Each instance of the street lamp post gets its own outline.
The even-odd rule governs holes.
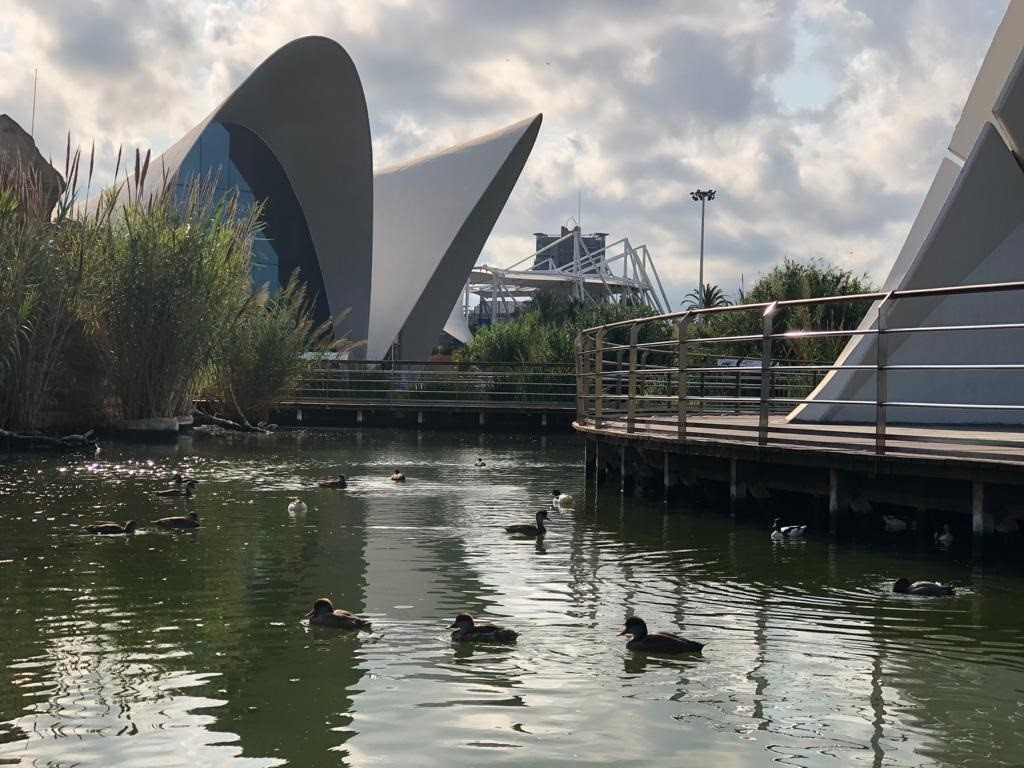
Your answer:
[[[691,193],[692,201],[701,201],[701,225],[700,246],[699,269],[699,282],[697,295],[701,305],[705,303],[704,289],[705,291],[703,274],[704,268],[704,239],[705,217],[705,206],[707,201],[715,199],[716,191],[712,189],[704,190],[697,189]]]

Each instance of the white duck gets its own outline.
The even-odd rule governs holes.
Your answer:
[[[771,535],[772,541],[781,541],[802,538],[808,526],[805,524],[780,526],[780,518],[775,518]]]
[[[934,539],[936,543],[944,547],[951,547],[955,540],[950,528],[950,524],[944,524],[942,533],[936,532],[934,535]]]
[[[288,504],[288,512],[292,514],[304,514],[307,510],[307,506],[300,498],[295,498]]]
[[[883,525],[884,531],[892,533],[905,532],[909,527],[906,521],[894,515],[882,515]]]
[[[572,507],[574,503],[573,497],[571,495],[563,493],[558,489],[552,489],[552,499],[551,503],[552,507],[556,509],[564,507]]]

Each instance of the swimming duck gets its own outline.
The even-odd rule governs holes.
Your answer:
[[[369,631],[371,626],[371,622],[347,611],[340,609],[334,609],[331,601],[327,598],[320,598],[315,601],[311,610],[304,615],[311,625],[345,629],[361,629]]]
[[[563,507],[572,507],[574,502],[572,495],[562,493],[559,489],[552,489],[552,507],[556,509]]]
[[[403,473],[401,473],[398,469],[394,469],[393,473],[390,479],[395,482],[404,482],[406,478]]]
[[[517,524],[504,527],[506,533],[531,537],[543,537],[547,531],[543,521],[549,519],[548,514],[546,510],[539,510],[536,514],[536,524]]]
[[[481,468],[486,466],[486,462],[480,457],[477,457],[475,464],[474,462],[474,467]]]
[[[946,547],[950,547],[955,540],[949,524],[944,524],[942,533],[936,532],[934,535],[934,539],[937,544]]]
[[[627,642],[626,646],[629,650],[646,652],[671,654],[689,652],[700,652],[705,644],[683,638],[673,634],[661,632],[648,632],[645,621],[637,616],[632,616],[626,620],[624,629],[618,635],[632,635],[632,639]]]
[[[108,521],[101,521],[85,527],[89,533],[105,535],[108,534],[131,534],[135,532],[137,524],[133,521],[126,522],[123,526],[117,523]]]
[[[292,514],[301,514],[307,512],[307,506],[300,498],[293,498],[288,506],[288,512]]]
[[[918,581],[911,583],[907,578],[899,578],[893,585],[892,590],[896,593],[923,596],[939,596],[955,594],[955,590],[952,586],[930,581]]]
[[[905,532],[909,526],[905,520],[894,515],[882,515],[883,525],[884,531],[892,533]]]
[[[191,512],[186,516],[174,516],[162,518],[152,522],[156,525],[167,528],[184,529],[197,528],[201,525],[199,517],[197,512]]]
[[[347,482],[345,477],[343,474],[339,474],[337,478],[327,478],[319,481],[318,486],[328,488],[336,488],[343,489],[347,487]]]
[[[782,541],[792,539],[801,538],[808,527],[806,524],[781,526],[779,518],[775,518],[773,525],[773,530],[770,537],[774,541]]]
[[[476,624],[472,615],[468,613],[458,613],[449,628],[456,630],[451,633],[452,641],[468,641],[514,643],[519,634],[511,629],[490,624]]]
[[[156,495],[167,497],[180,497],[191,498],[197,485],[196,481],[190,479],[184,482],[182,487],[172,487],[156,491]]]

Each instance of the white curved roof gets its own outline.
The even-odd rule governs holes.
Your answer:
[[[367,356],[372,360],[382,358],[401,331],[400,356],[408,360],[423,360],[429,355],[477,257],[521,171],[537,136],[543,116],[537,115],[483,137],[411,162],[376,171],[374,177],[373,269]]]

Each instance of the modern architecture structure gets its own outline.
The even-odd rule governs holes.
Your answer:
[[[646,245],[633,246],[628,237],[608,242],[605,232],[585,236],[577,225],[571,229],[562,226],[560,235],[535,234],[537,251],[504,269],[481,264],[472,268],[466,283],[461,315],[468,318],[472,312],[476,324],[491,324],[511,316],[522,304],[531,300],[538,291],[548,291],[581,301],[639,303],[647,304],[659,313],[670,312],[670,305],[659,278],[652,255]],[[461,308],[457,307],[446,330],[454,337],[464,340],[460,334],[469,334],[465,323],[459,324],[456,319]],[[472,308],[468,305],[470,294],[478,297],[479,303]]]
[[[397,338],[404,359],[426,359],[533,147],[542,119],[540,114],[489,135],[412,162],[374,172],[366,101],[354,63],[338,43],[323,37],[305,37],[289,43],[270,56],[239,87],[177,143],[152,162],[151,167],[171,183],[184,184],[196,176],[215,178],[219,190],[237,189],[242,203],[262,202],[265,232],[254,248],[253,281],[283,284],[297,267],[308,287],[318,319],[334,318],[335,335],[368,342],[362,353],[371,359],[383,358]]]
[[[894,266],[883,284],[883,291],[1019,281],[1024,279],[1024,122],[1024,1],[1011,0],[968,98],[949,145],[950,156],[944,158]],[[1024,373],[1019,364],[1024,335],[1024,327],[990,332],[971,330],[907,334],[887,332],[887,366],[903,366],[888,371],[887,400],[897,403],[954,403],[1021,406],[1024,402]],[[876,335],[854,336],[835,363],[848,368],[831,372],[790,418],[809,422],[854,422],[874,420]],[[880,312],[886,329],[1024,322],[1020,301],[1016,293],[1004,292],[903,300],[890,308],[884,300],[872,305],[860,329],[876,329]],[[1011,409],[929,408],[909,405],[888,408],[890,422],[921,423],[1024,424],[1024,411]],[[925,366],[977,364],[990,366],[984,370],[935,370]]]

